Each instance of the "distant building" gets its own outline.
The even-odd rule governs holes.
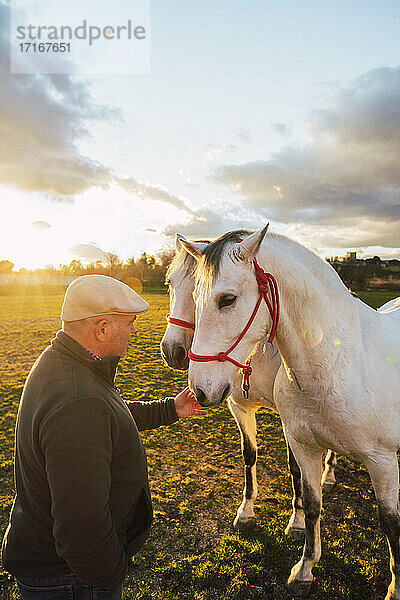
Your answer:
[[[335,256],[336,257],[331,257],[327,259],[329,263],[338,262],[357,262],[361,260],[357,258],[357,251],[348,251],[345,256],[341,257]]]
[[[357,259],[357,252],[352,252],[348,251],[344,257],[333,257],[326,259],[337,272],[347,286],[356,289],[378,288],[383,289],[400,289],[400,261],[395,259],[389,260],[383,260],[377,256],[365,259]]]

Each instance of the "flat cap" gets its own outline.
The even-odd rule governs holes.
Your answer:
[[[126,315],[143,313],[149,309],[149,304],[136,293],[132,288],[120,281],[108,276],[94,274],[81,276],[72,281],[66,291],[62,308],[61,317],[62,321],[75,321],[91,317],[109,314],[117,314]]]

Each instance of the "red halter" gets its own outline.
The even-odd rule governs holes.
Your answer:
[[[189,348],[188,355],[189,359],[194,361],[201,362],[216,361],[223,362],[228,361],[242,369],[243,376],[242,381],[242,390],[244,398],[248,399],[248,392],[250,388],[250,377],[252,370],[250,364],[251,358],[247,359],[245,364],[242,364],[228,356],[236,347],[243,338],[254,320],[263,299],[264,298],[270,313],[272,320],[272,327],[268,341],[271,344],[275,336],[279,320],[279,296],[278,287],[275,279],[272,274],[265,272],[258,264],[255,257],[253,261],[255,269],[255,274],[259,289],[259,298],[247,324],[235,343],[225,352],[221,352],[217,355],[210,356],[194,354]],[[272,305],[268,298],[268,290],[270,290]]]
[[[166,316],[166,321],[169,323],[177,325],[186,328],[190,329],[195,330],[195,328],[194,324],[183,320],[177,319],[173,317],[170,316],[169,312]]]

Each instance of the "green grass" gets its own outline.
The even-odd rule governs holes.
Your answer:
[[[356,292],[362,300],[374,308],[378,308],[390,300],[400,295],[400,290],[355,290]]]
[[[231,525],[242,496],[243,468],[238,430],[226,406],[209,411],[207,417],[186,419],[175,424],[142,434],[148,458],[155,517],[151,535],[141,552],[133,559],[126,581],[124,598],[134,600],[262,600],[290,599],[284,590],[284,583],[293,565],[301,556],[301,548],[285,538],[283,532],[290,514],[291,487],[286,464],[286,452],[279,418],[262,409],[258,414],[258,466],[259,496],[257,502],[257,526],[246,536],[236,532]],[[315,570],[316,580],[309,598],[321,600],[376,600],[384,597],[389,579],[389,564],[386,543],[378,528],[375,502],[371,484],[364,468],[345,458],[338,458],[337,477],[340,484],[325,502],[322,520],[323,556]],[[12,479],[15,418],[24,381],[35,359],[46,346],[60,325],[59,316],[63,295],[8,296],[0,297],[0,465],[0,525],[4,533],[14,492]],[[186,375],[166,368],[159,357],[159,344],[165,328],[165,314],[168,309],[168,295],[151,293],[147,297],[152,309],[138,319],[138,333],[132,341],[126,358],[120,365],[117,382],[125,399],[154,399],[176,393],[186,385]],[[378,306],[399,293],[361,292],[363,300]],[[3,598],[19,597],[11,581],[4,585]]]

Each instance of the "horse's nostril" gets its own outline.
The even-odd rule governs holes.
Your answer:
[[[174,358],[177,364],[182,364],[185,360],[187,356],[187,354],[185,349],[183,346],[179,346],[175,348],[174,353]]]
[[[221,402],[223,402],[229,394],[230,390],[230,385],[228,384],[225,388],[222,395]]]
[[[201,388],[197,387],[195,390],[195,392],[196,398],[200,405],[205,406],[207,402],[206,403],[207,399],[206,395]]]

